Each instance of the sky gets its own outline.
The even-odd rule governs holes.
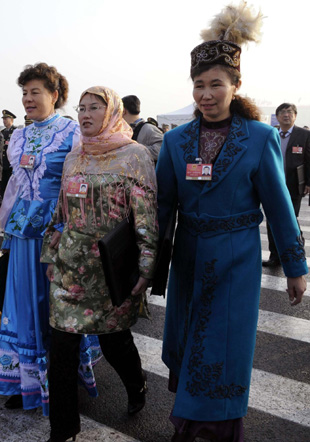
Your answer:
[[[26,65],[42,62],[55,66],[69,81],[69,99],[62,113],[77,118],[74,108],[78,103],[81,92],[90,86],[101,85],[112,88],[121,96],[135,94],[141,99],[141,115],[145,118],[177,110],[192,103],[192,82],[189,77],[191,49],[201,43],[200,32],[221,9],[229,3],[238,4],[240,1],[206,0],[108,0],[0,0],[1,21],[0,32],[1,41],[0,98],[0,110],[7,109],[17,115],[16,124],[22,124],[25,113],[21,101],[22,94],[16,80]],[[276,0],[249,0],[255,11],[261,10],[265,17],[264,21],[262,41],[259,45],[253,43],[243,48],[241,58],[242,87],[239,92],[252,98],[261,106],[269,105],[276,106],[286,101],[294,103],[298,106],[310,105],[310,82],[309,23],[310,3],[300,0],[292,2]]]

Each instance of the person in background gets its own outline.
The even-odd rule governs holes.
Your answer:
[[[155,118],[151,117],[148,117],[147,120],[147,122],[154,125],[162,132],[163,132],[161,128],[159,127],[158,122]]]
[[[132,140],[132,130],[122,117],[123,107],[120,97],[112,90],[106,87],[96,86],[88,89],[82,93],[77,110],[82,135],[81,144],[68,155],[65,162],[59,204],[44,239],[41,261],[49,264],[47,274],[51,282],[50,297],[50,324],[52,328],[52,338],[50,356],[50,421],[51,425],[50,442],[62,442],[74,437],[80,430],[77,383],[78,351],[83,334],[98,336],[103,354],[119,375],[128,393],[128,415],[134,415],[144,407],[146,390],[146,375],[141,366],[141,360],[130,330],[141,315],[148,316],[145,291],[153,275],[158,235],[157,226],[156,179],[153,161],[149,152],[145,147]],[[118,307],[112,304],[99,253],[98,241],[128,216],[133,213],[137,244],[140,250],[139,266],[140,276],[129,297]],[[49,246],[53,233],[59,222],[64,222],[65,226],[60,241],[58,252]],[[69,190],[76,187],[80,189],[78,193]]]
[[[26,127],[32,124],[33,122],[33,120],[29,119],[26,114],[24,117],[25,127]]]
[[[7,184],[12,173],[12,168],[9,162],[7,155],[7,150],[11,137],[13,133],[16,128],[13,123],[16,116],[11,112],[7,110],[2,110],[2,115],[3,123],[5,127],[1,132],[4,138],[4,146],[2,152],[2,175],[0,187],[0,194],[2,199],[7,185]]]
[[[1,185],[3,166],[3,152],[4,142],[4,138],[1,132],[0,133],[0,187],[1,189]],[[0,295],[0,312],[2,311],[3,301],[2,297]],[[4,233],[0,232],[0,249],[3,239],[3,234]],[[0,192],[0,208],[1,206],[2,200],[1,191]],[[1,293],[1,289],[0,291]],[[0,318],[1,320],[1,316]]]
[[[252,101],[237,94],[240,87],[240,62],[241,44],[258,39],[262,15],[253,13],[243,2],[239,7],[230,5],[214,18],[209,29],[202,32],[203,42],[191,51],[191,77],[193,81],[193,96],[197,106],[195,119],[190,123],[177,127],[165,135],[157,166],[158,194],[158,209],[160,240],[164,237],[174,206],[178,203],[178,216],[169,281],[162,357],[170,372],[169,389],[177,394],[170,419],[175,428],[172,442],[192,442],[198,437],[219,442],[244,442],[242,418],[247,414],[248,401],[258,315],[261,277],[261,250],[259,225],[263,219],[261,204],[273,230],[288,284],[288,292],[291,305],[300,303],[306,287],[305,275],[308,271],[303,244],[289,194],[285,185],[278,131],[259,121],[259,111]],[[213,165],[211,181],[204,180],[192,173],[198,163]]]
[[[296,217],[298,217],[300,209],[302,197],[310,193],[310,131],[295,125],[297,114],[297,109],[295,105],[290,103],[282,103],[276,110],[276,116],[280,125],[279,130],[281,145],[281,149],[286,180],[286,185],[289,191]],[[270,255],[268,260],[261,263],[265,267],[275,267],[281,265],[280,259],[271,228],[267,222],[267,232],[269,245]],[[305,182],[300,189],[297,170],[298,167],[303,167],[303,174]]]
[[[4,138],[1,132],[0,133],[0,184],[2,179],[3,163],[3,154],[4,142]],[[1,204],[1,196],[0,194],[0,206]],[[0,185],[1,187],[1,183]]]
[[[123,119],[132,127],[133,131],[133,139],[139,143],[147,147],[151,154],[154,161],[156,162],[158,157],[159,152],[162,144],[163,137],[163,133],[156,125],[151,122],[147,122],[140,117],[140,101],[138,97],[134,95],[129,95],[122,98],[124,109]]]
[[[44,63],[40,63],[33,66],[29,65],[22,71],[18,79],[18,84],[22,90],[22,101],[27,115],[34,123],[22,129],[17,129],[13,132],[8,149],[8,158],[13,170],[0,211],[0,226],[5,232],[5,238],[2,245],[2,251],[9,254],[9,259],[5,293],[0,332],[0,394],[11,396],[5,403],[5,407],[10,409],[19,408],[30,409],[42,406],[44,415],[48,415],[49,396],[47,374],[47,355],[50,339],[49,314],[49,283],[46,273],[47,265],[39,263],[44,234],[56,206],[60,188],[63,164],[66,156],[79,141],[79,127],[77,123],[61,117],[57,110],[65,104],[68,96],[68,81],[55,68]],[[51,242],[51,247],[57,247],[57,236]],[[58,229],[63,229],[59,223]],[[87,351],[87,341],[84,346]]]
[[[0,133],[0,189],[1,189],[1,185],[3,166],[3,152],[4,142],[4,138],[1,132]],[[4,288],[2,291],[0,287],[0,323],[1,321],[1,314],[3,306],[4,292]],[[0,232],[0,249],[2,244],[3,238],[3,232]],[[2,199],[1,190],[0,191],[0,206],[1,208]]]

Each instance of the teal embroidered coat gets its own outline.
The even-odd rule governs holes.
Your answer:
[[[159,218],[160,235],[162,236],[175,200],[179,203],[178,218],[168,291],[165,329],[163,347],[163,361],[179,379],[173,415],[182,418],[203,421],[217,421],[243,417],[247,411],[251,372],[254,352],[258,314],[261,277],[261,250],[259,226],[263,218],[260,208],[261,204],[272,228],[286,276],[295,277],[308,273],[302,240],[285,181],[278,133],[275,129],[256,121],[250,121],[234,115],[228,137],[213,167],[212,181],[186,181],[186,164],[195,162],[198,155],[199,119],[172,130],[165,135],[157,166]]]

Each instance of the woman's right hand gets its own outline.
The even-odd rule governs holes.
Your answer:
[[[53,233],[51,241],[49,245],[50,248],[55,248],[53,249],[58,250],[59,245],[61,238],[62,233],[58,231],[56,229],[54,233]]]
[[[303,276],[305,275],[294,278],[287,277],[287,282],[287,292],[289,295],[289,299],[291,303],[292,306],[299,304],[302,300],[303,295],[306,290],[307,286],[307,282],[305,276]]]
[[[52,282],[54,273],[54,264],[48,264],[47,270],[46,273],[47,277],[50,282]]]

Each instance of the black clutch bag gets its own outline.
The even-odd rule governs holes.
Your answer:
[[[98,243],[103,269],[105,276],[113,306],[120,306],[131,293],[139,278],[139,271],[138,262],[140,253],[136,241],[133,216],[128,217],[123,220],[112,230],[103,237]]]
[[[303,195],[304,194],[305,184],[305,168],[304,163],[296,168],[298,184],[298,189],[299,195]]]
[[[163,238],[159,241],[158,248],[158,252],[156,262],[154,277],[153,277],[151,294],[165,297],[165,294],[168,280],[171,257],[172,257],[174,236],[177,216],[177,204],[175,204],[170,215]]]

